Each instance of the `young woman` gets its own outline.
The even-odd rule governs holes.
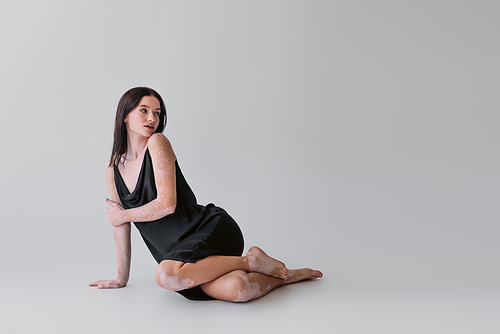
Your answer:
[[[243,251],[243,237],[237,224],[223,209],[210,204],[204,206],[197,204],[195,196],[184,178],[169,140],[162,133],[166,124],[166,112],[163,100],[157,92],[147,87],[137,87],[126,92],[119,101],[115,122],[114,140],[111,158],[106,164],[105,169],[111,199],[105,199],[111,207],[106,210],[108,219],[114,228],[114,236],[117,258],[118,274],[116,279],[95,281],[89,285],[99,288],[120,288],[126,286],[129,277],[131,248],[130,239],[130,222],[134,222],[155,260],[159,263],[155,275],[157,284],[165,289],[178,292],[189,299],[200,300],[217,299],[234,302],[245,302],[262,296],[279,286],[304,280],[322,277],[322,272],[309,269],[288,270],[283,263],[269,256],[258,247],[252,247],[245,256],[241,256]]]

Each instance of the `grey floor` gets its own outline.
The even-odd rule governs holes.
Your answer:
[[[85,286],[91,275],[74,275],[73,279],[57,275],[44,281],[36,277],[34,272],[15,282],[2,282],[1,326],[2,333],[166,333],[172,332],[193,333],[275,333],[300,333],[314,331],[325,333],[497,333],[500,326],[500,291],[496,289],[465,289],[428,287],[412,288],[370,287],[335,280],[335,267],[327,265],[325,278],[314,282],[306,282],[278,289],[263,298],[244,304],[235,304],[219,301],[197,302],[189,301],[174,293],[164,291],[157,286],[151,276],[136,276],[127,288],[119,290],[96,290]]]
[[[434,260],[426,256],[423,263],[410,256],[408,249],[400,248],[404,258],[379,255],[380,248],[358,255],[345,253],[358,233],[345,226],[341,229],[344,235],[336,238],[319,236],[315,239],[305,231],[305,240],[298,234],[289,235],[288,245],[278,233],[259,234],[258,229],[248,226],[246,235],[250,242],[260,239],[260,244],[270,253],[285,261],[290,268],[308,266],[322,270],[325,277],[316,281],[303,282],[279,288],[262,298],[245,304],[237,304],[220,301],[199,302],[186,300],[181,295],[158,288],[153,277],[155,264],[135,229],[132,236],[133,250],[131,279],[127,288],[116,290],[99,290],[86,286],[90,281],[101,278],[113,278],[115,268],[111,229],[103,222],[92,224],[93,229],[79,231],[74,227],[51,229],[47,226],[40,226],[37,233],[27,233],[22,228],[12,229],[10,239],[4,241],[3,257],[0,312],[1,318],[0,329],[1,333],[90,333],[167,333],[171,332],[196,333],[301,333],[305,332],[340,333],[497,333],[500,326],[500,289],[498,283],[498,269],[489,267],[479,258],[456,257],[447,259],[437,253]],[[387,238],[380,249],[391,247]]]

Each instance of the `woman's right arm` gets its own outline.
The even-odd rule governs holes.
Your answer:
[[[117,279],[105,280],[101,280],[90,283],[90,286],[95,286],[98,288],[120,288],[126,286],[129,278],[131,253],[131,237],[130,239],[131,228],[130,223],[126,223],[114,228],[114,237],[117,260],[117,267],[118,271],[117,275]],[[117,203],[121,203],[117,192],[114,180],[114,171],[113,167],[109,167],[109,161],[107,161],[105,169],[107,182],[110,192],[111,200]]]

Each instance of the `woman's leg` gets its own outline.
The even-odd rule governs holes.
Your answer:
[[[162,261],[157,268],[155,275],[156,281],[160,286],[168,290],[179,291],[212,281],[226,274],[237,270],[241,270],[247,272],[255,272],[283,279],[289,279],[288,271],[283,263],[269,256],[258,247],[252,247],[245,257],[225,256],[211,256],[193,263],[185,263],[177,261],[167,260]]]
[[[214,298],[231,302],[246,302],[261,297],[270,291],[282,285],[293,283],[300,281],[322,277],[322,272],[305,268],[303,269],[289,270],[290,276],[288,280],[272,277],[258,273],[248,273],[241,270],[237,270],[227,274],[211,282],[206,283],[200,286],[206,294]]]

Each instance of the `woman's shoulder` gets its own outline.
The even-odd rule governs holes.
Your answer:
[[[157,154],[165,156],[165,155],[169,156],[175,160],[175,155],[171,144],[167,137],[161,133],[155,133],[150,137],[148,141],[147,146],[149,150],[152,155],[157,155]]]
[[[151,152],[152,148],[153,150],[157,149],[162,150],[173,151],[172,146],[169,140],[166,136],[161,133],[154,133],[148,140],[147,145]]]
[[[154,133],[148,140],[147,145],[149,149],[152,146],[162,146],[166,145],[171,146],[170,142],[166,136],[164,134],[160,133]]]

